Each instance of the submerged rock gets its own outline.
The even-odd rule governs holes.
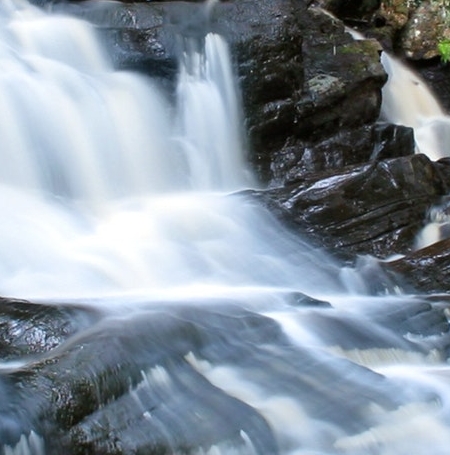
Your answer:
[[[372,403],[396,410],[407,399],[396,385],[386,388],[385,377],[341,357],[360,351],[399,349],[420,355],[420,347],[393,332],[388,336],[374,324],[357,317],[337,313],[325,305],[309,305],[307,296],[292,296],[308,306],[307,310],[293,315],[300,317],[307,333],[320,336],[324,347],[319,354],[309,346],[291,342],[276,321],[269,317],[244,309],[236,302],[169,305],[155,302],[119,319],[107,317],[36,362],[1,377],[0,387],[8,388],[8,403],[17,403],[13,408],[0,403],[0,429],[9,418],[23,434],[32,429],[42,437],[46,454],[95,454],[112,455],[226,452],[251,453],[257,455],[284,453],[297,442],[290,431],[284,432],[285,422],[278,412],[301,405],[303,419],[336,429],[341,434],[367,431],[373,426],[373,415],[366,411]],[[406,312],[410,316],[431,314],[430,306],[419,302]],[[20,432],[1,439],[12,447],[19,440]],[[320,445],[331,451],[336,437],[331,437]],[[350,405],[337,406],[347,396]],[[332,355],[337,349],[341,355]]]
[[[212,362],[241,356],[267,341],[285,343],[285,339],[279,327],[270,319],[230,306],[213,305],[214,310],[202,309],[193,306],[160,310],[150,309],[126,318],[106,318],[41,358],[0,378],[0,391],[3,385],[9,389],[8,404],[20,400],[20,407],[1,407],[0,427],[8,420],[15,423],[15,430],[1,437],[1,443],[13,446],[23,433],[27,434],[31,428],[44,438],[46,454],[147,454],[196,453],[200,450],[209,450],[211,446],[237,448],[251,445],[257,454],[278,453],[277,443],[266,421],[256,410],[216,388],[193,368],[194,354]]]

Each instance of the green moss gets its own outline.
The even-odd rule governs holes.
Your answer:
[[[438,43],[438,50],[441,57],[442,62],[447,64],[450,60],[450,40],[443,40]]]

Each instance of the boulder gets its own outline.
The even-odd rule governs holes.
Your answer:
[[[281,150],[274,152],[271,157],[272,186],[280,186],[289,185],[305,175],[325,171],[339,170],[347,166],[364,163],[374,159],[383,159],[410,155],[414,153],[414,134],[412,129],[407,127],[385,123],[374,123],[356,128],[342,131],[340,133],[316,142],[309,141],[297,142],[288,141]]]
[[[412,251],[416,234],[423,225],[423,221],[429,207],[448,191],[447,180],[439,167],[424,155],[414,155],[349,166],[339,171],[315,173],[305,176],[285,187],[272,189],[256,195],[292,228],[300,229],[316,240],[343,257],[351,258],[359,254],[370,254],[383,258],[395,254],[404,254]]]

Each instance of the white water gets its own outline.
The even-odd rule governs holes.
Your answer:
[[[405,65],[387,53],[383,53],[381,59],[388,76],[388,80],[382,91],[383,99],[381,110],[381,119],[396,124],[413,127],[417,153],[423,153],[433,160],[438,160],[450,156],[450,119],[424,81],[415,73]],[[430,209],[424,228],[418,233],[415,244],[416,249],[423,248],[450,236],[450,226],[448,212],[448,203],[444,202]]]
[[[266,282],[267,271],[260,275],[259,269],[271,262],[272,246],[266,251],[249,238],[247,223],[253,224],[261,215],[249,207],[243,214],[241,206],[224,197],[227,192],[248,187],[252,179],[246,168],[242,140],[242,124],[226,42],[217,35],[209,34],[204,41],[183,39],[184,55],[180,71],[175,110],[152,81],[135,74],[114,71],[90,26],[74,18],[47,15],[23,2],[10,2],[2,5],[0,101],[4,114],[0,123],[2,140],[0,173],[2,222],[0,246],[2,256],[0,290],[3,295],[27,297],[61,297],[88,296],[167,286],[170,282],[180,286],[200,280],[204,282]]]
[[[388,75],[388,80],[383,89],[383,100],[381,110],[381,118],[386,121],[414,128],[415,139],[418,153],[424,153],[433,161],[450,155],[450,118],[444,111],[424,81],[403,63],[384,52],[381,56],[381,60]]]
[[[210,350],[182,352],[184,362],[211,384],[255,410],[267,421],[282,454],[407,455],[446,454],[450,443],[448,367],[439,351],[422,352],[434,344],[429,339],[407,340],[375,321],[380,316],[416,302],[413,296],[362,297],[366,285],[358,274],[342,268],[320,251],[289,235],[267,212],[242,196],[228,196],[233,191],[253,185],[246,167],[240,115],[227,47],[221,36],[207,35],[205,42],[180,39],[183,52],[175,104],[171,105],[155,82],[132,73],[114,72],[90,25],[62,16],[50,16],[18,0],[5,0],[0,5],[0,101],[3,109],[0,121],[0,213],[0,295],[43,299],[92,301],[96,305],[113,306],[120,326],[127,326],[135,301],[137,317],[141,321],[140,305],[158,308],[182,321],[195,316],[175,313],[170,303],[195,302],[206,308],[223,298],[233,302],[230,319],[242,320],[242,307],[275,322],[288,338],[278,343],[269,337],[258,344],[238,332],[230,342],[222,332],[223,341]],[[145,421],[151,421],[154,410],[144,399],[148,396],[177,397],[170,371],[156,364],[142,373],[142,381],[129,390]],[[254,439],[242,427],[237,448],[222,442],[198,449],[198,454],[261,454]],[[4,455],[44,454],[44,442],[33,432],[28,431],[19,439],[3,446]],[[287,298],[293,290],[331,301],[333,308],[298,308]],[[181,407],[174,410],[173,421],[195,425],[197,414]],[[219,308],[211,324],[206,317],[198,325],[214,333],[224,328]],[[207,407],[224,416],[227,424],[240,416],[221,410],[213,400]],[[227,350],[243,353],[235,363]],[[383,348],[371,349],[370,343],[380,342]],[[52,442],[52,434],[45,436],[48,447]],[[24,385],[18,397],[27,397]],[[215,362],[201,356],[218,356]],[[10,404],[21,410],[22,402]],[[157,342],[147,350],[160,348]],[[167,441],[171,444],[169,423]],[[27,367],[27,358],[19,370]]]

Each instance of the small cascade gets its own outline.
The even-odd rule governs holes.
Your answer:
[[[49,15],[25,3],[8,1],[3,7],[1,20],[4,25],[0,31],[0,57],[3,67],[0,82],[0,108],[9,115],[0,122],[0,133],[2,140],[0,182],[20,188],[34,190],[43,195],[51,195],[98,204],[119,198],[145,194],[194,189],[234,190],[249,186],[250,180],[244,160],[240,113],[227,45],[221,36],[209,34],[203,39],[182,38],[183,50],[177,94],[176,119],[171,118],[173,110],[157,85],[149,79],[130,72],[114,71],[93,27],[82,21],[64,15]],[[170,126],[178,122],[178,132]]]
[[[423,153],[433,160],[438,160],[450,156],[450,117],[446,114],[433,94],[421,78],[397,59],[384,52],[381,56],[381,60],[388,75],[388,80],[383,89],[382,93],[383,99],[381,109],[381,119],[396,124],[400,124],[413,128],[417,153]],[[430,208],[425,227],[418,233],[415,243],[415,248],[420,249],[450,236],[450,219],[448,213],[448,201]]]
[[[70,17],[48,15],[20,1],[15,9],[10,1],[10,9],[3,13],[0,34],[0,58],[3,66],[0,81],[0,105],[3,112],[9,112],[0,123],[0,132],[2,139],[0,178],[1,183],[25,190],[32,190],[42,196],[51,195],[94,203],[98,203],[126,195],[172,188],[177,176],[170,175],[172,168],[166,103],[149,81],[137,75],[123,72],[114,72],[93,28],[88,24]],[[166,155],[161,155],[160,150],[167,150]]]
[[[415,245],[415,249],[420,249],[435,243],[439,241],[450,237],[450,200],[449,195],[443,198],[440,204],[431,207],[427,216],[425,227],[417,234]]]
[[[381,61],[388,75],[388,80],[383,89],[382,93],[381,120],[414,128],[415,139],[418,153],[424,153],[433,161],[450,155],[450,118],[444,111],[424,81],[404,64],[384,51],[381,57]]]
[[[192,187],[198,190],[220,189],[230,190],[242,188],[252,182],[242,153],[243,143],[241,110],[236,95],[235,83],[230,62],[228,45],[220,35],[210,33],[203,39],[190,37],[182,38],[182,58],[177,92],[179,115],[179,135],[180,147],[188,163],[188,173]]]

